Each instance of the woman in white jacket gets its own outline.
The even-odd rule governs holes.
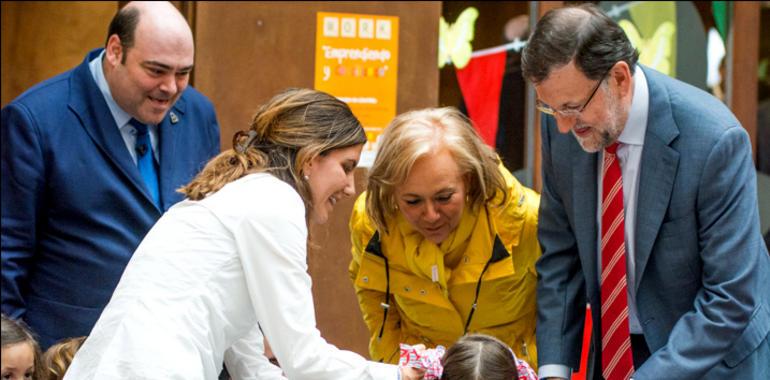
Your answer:
[[[232,148],[215,157],[191,183],[180,189],[188,198],[171,208],[148,233],[132,257],[111,300],[67,372],[66,379],[216,379],[224,361],[233,378],[288,379],[416,379],[421,375],[414,370],[368,361],[354,353],[340,350],[324,341],[317,329],[306,257],[308,223],[324,223],[338,200],[355,194],[353,173],[366,139],[365,132],[346,104],[327,94],[307,89],[292,89],[279,94],[259,109],[248,131],[235,133]],[[271,365],[263,354],[263,333],[282,368]]]

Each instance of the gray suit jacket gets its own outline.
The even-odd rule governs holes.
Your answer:
[[[636,281],[632,286],[637,295],[637,308],[645,339],[653,355],[636,372],[634,379],[770,379],[770,344],[767,339],[770,328],[770,259],[760,233],[755,172],[748,135],[728,109],[709,94],[647,68],[643,68],[649,87],[649,115],[641,162],[636,229]],[[538,312],[537,336],[539,365],[560,364],[578,369],[586,300],[591,304],[594,328],[593,347],[600,347],[600,292],[597,269],[597,155],[584,152],[571,134],[559,134],[552,116],[544,117],[542,132],[543,186],[539,219],[539,239],[544,253],[536,266],[539,275],[537,292]],[[600,379],[601,365],[600,355],[591,355],[588,374]]]

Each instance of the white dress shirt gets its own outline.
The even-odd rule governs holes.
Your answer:
[[[150,231],[134,253],[109,303],[67,373],[66,379],[216,379],[225,360],[234,378],[282,379],[281,370],[270,364],[264,355],[260,326],[288,379],[397,379],[399,367],[368,361],[355,353],[339,350],[322,338],[316,324],[310,277],[307,272],[307,231],[304,205],[298,194],[287,184],[268,174],[249,174],[200,201],[184,200],[171,208]]]
[[[109,86],[104,76],[103,65],[104,50],[96,58],[89,62],[89,66],[92,76],[101,92],[116,123],[126,146],[135,164],[137,163],[135,148],[137,130],[129,123],[132,116],[123,110],[115,101],[111,94]],[[148,124],[148,130],[155,159],[159,162],[158,147],[158,125]]]
[[[627,121],[618,139],[620,143],[616,154],[620,164],[623,182],[624,217],[625,231],[627,278],[627,289],[629,312],[629,329],[631,334],[641,334],[642,330],[639,321],[636,305],[635,272],[635,233],[640,167],[649,108],[649,95],[647,82],[643,70],[637,67],[634,73],[634,86],[632,100]],[[553,377],[566,379],[570,378],[570,368],[563,365],[552,364],[539,367],[539,378]],[[601,242],[601,206],[603,149],[597,161],[598,184],[597,199],[597,242]],[[601,274],[601,244],[597,244],[597,255],[598,273]]]

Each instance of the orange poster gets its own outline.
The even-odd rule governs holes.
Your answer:
[[[373,161],[378,137],[396,114],[398,47],[398,17],[375,15],[319,12],[317,18],[315,73],[315,89],[329,93],[346,102],[363,125],[369,140],[362,154],[361,166],[370,166]]]

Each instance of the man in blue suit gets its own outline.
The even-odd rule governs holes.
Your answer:
[[[34,86],[2,109],[2,312],[12,317],[23,318],[39,336],[43,348],[62,338],[88,335],[115,288],[130,257],[146,233],[164,211],[183,198],[175,190],[188,182],[219,149],[219,129],[212,102],[187,84],[195,60],[192,33],[184,18],[171,4],[164,2],[130,3],[117,13],[111,23],[105,48],[92,51],[78,67]]]
[[[569,378],[572,370],[578,370],[586,302],[590,303],[594,330],[588,374],[591,379],[770,379],[770,261],[759,230],[755,172],[748,135],[728,109],[709,94],[636,63],[638,55],[619,26],[591,4],[552,10],[540,20],[523,53],[523,73],[534,85],[538,98],[538,109],[543,112],[542,135],[543,186],[538,227],[543,254],[538,263],[538,313],[537,338],[540,378]]]

